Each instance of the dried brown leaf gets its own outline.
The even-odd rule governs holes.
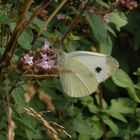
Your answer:
[[[29,85],[28,86],[26,93],[25,92],[24,97],[26,102],[30,102],[30,101],[33,97],[35,95],[36,91],[34,87],[35,86]]]
[[[43,91],[39,91],[39,99],[42,101],[46,104],[47,104],[48,110],[54,112],[55,111],[55,107],[52,101],[52,98]]]

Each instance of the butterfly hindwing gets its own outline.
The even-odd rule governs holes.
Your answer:
[[[98,82],[94,74],[84,65],[83,64],[72,57],[69,57],[69,54],[65,54],[67,53],[60,55],[58,62],[59,66],[63,67],[65,69],[69,69],[72,71],[68,73],[61,73],[59,74],[61,83],[64,90],[69,96],[74,97],[79,97],[86,96],[91,94],[97,89],[98,83]]]

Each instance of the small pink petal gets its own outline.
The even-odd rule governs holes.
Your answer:
[[[38,64],[36,65],[40,67],[41,67],[46,70],[46,69],[50,69],[52,67],[50,66],[49,65],[47,61],[43,61]]]
[[[49,66],[53,67],[55,63],[55,61],[53,60],[49,60],[48,63]]]
[[[29,56],[29,54],[24,54],[23,58],[24,56],[24,63],[27,64],[32,65],[33,63],[33,57]]]
[[[109,17],[110,19],[109,14],[105,14],[103,17],[103,19],[105,23],[109,23],[110,22],[109,19]]]
[[[45,50],[49,49],[50,44],[48,40],[46,39],[44,43],[44,45],[42,49]]]
[[[50,58],[46,55],[48,54],[41,54],[42,58],[41,61],[45,61],[49,59]]]

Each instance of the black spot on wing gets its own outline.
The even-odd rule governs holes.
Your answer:
[[[95,70],[98,74],[99,73],[102,71],[102,68],[98,67],[96,67]]]

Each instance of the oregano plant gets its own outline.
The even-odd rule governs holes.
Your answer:
[[[140,33],[139,28],[140,22],[139,1],[133,0],[107,0],[105,1],[99,0],[17,0],[13,1],[9,0],[1,0],[0,3],[0,100],[0,140],[45,140],[49,139],[54,140],[66,140],[70,139],[75,140],[125,140],[138,140],[140,136],[140,109],[139,105],[140,101],[140,42],[139,37]],[[72,52],[74,51],[86,51],[106,54],[112,56],[118,60],[120,67],[114,75],[99,85],[95,93],[88,96],[77,98],[73,98],[66,95],[61,85],[59,75],[60,73],[69,74],[70,70],[59,66],[58,59],[62,52]]]

